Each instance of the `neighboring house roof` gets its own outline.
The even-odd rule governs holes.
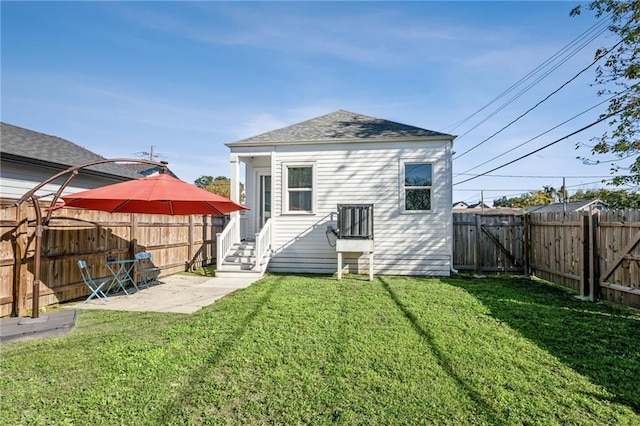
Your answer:
[[[378,118],[363,115],[343,110],[338,111],[282,128],[238,141],[225,144],[229,147],[234,147],[264,145],[276,145],[298,143],[314,143],[323,142],[327,143],[361,141],[387,139],[420,139],[437,138],[454,139],[455,136]]]
[[[470,209],[483,208],[487,209],[491,207],[485,203],[482,203],[481,202],[477,203],[468,205],[469,210]]]
[[[139,175],[145,176],[150,176],[155,175],[161,173],[162,167],[149,164],[141,163],[122,163],[119,165],[128,169],[135,171]],[[171,170],[167,169],[167,173],[172,176],[178,178]]]
[[[584,199],[586,200],[574,201],[565,203],[556,203],[539,206],[530,206],[524,207],[525,212],[530,213],[560,213],[565,211],[570,212],[580,211],[588,209],[592,204],[597,208],[601,208],[605,207],[604,203],[598,199]]]
[[[468,204],[467,203],[463,201],[461,201],[453,203],[453,208],[467,208],[468,206]]]
[[[24,161],[34,164],[67,168],[76,165],[105,159],[105,158],[67,140],[53,136],[5,123],[0,123],[0,150],[3,160]],[[129,179],[141,177],[138,169],[114,163],[106,163],[92,166],[85,169],[105,174]],[[150,165],[142,165],[145,170],[156,166]]]

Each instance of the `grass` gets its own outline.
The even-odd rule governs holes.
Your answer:
[[[188,275],[193,274],[201,276],[214,277],[215,275],[216,266],[214,263],[213,265],[209,265],[200,267],[183,273]]]
[[[379,277],[371,283],[357,276],[338,281],[331,277],[272,275],[192,315],[80,310],[76,329],[68,336],[2,345],[0,388],[2,395],[0,424],[331,424],[640,424],[640,313],[628,309],[579,301],[566,291],[538,281],[511,277],[493,277],[488,279]]]

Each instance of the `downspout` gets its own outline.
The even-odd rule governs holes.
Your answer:
[[[452,246],[450,257],[450,272],[456,274],[460,273],[459,272],[458,270],[454,268],[453,263],[453,248]]]
[[[454,254],[453,239],[453,235],[451,235],[448,237],[451,239],[450,250],[450,272],[456,274],[458,274],[458,270],[454,268]],[[453,223],[453,212],[451,213],[452,227],[452,234],[453,234],[454,230]]]
[[[454,268],[453,237],[454,228],[453,227],[453,213],[452,209],[453,203],[453,191],[452,168],[452,161],[451,159],[448,162],[449,176],[449,180],[451,187],[449,203],[448,205],[451,210],[450,216],[452,225],[451,230],[452,234],[449,235],[450,243],[450,272],[456,274],[459,272]],[[451,140],[447,147],[447,153],[450,159],[452,157],[452,152],[453,140],[457,136],[454,136]]]

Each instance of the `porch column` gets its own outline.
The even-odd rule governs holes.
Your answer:
[[[239,183],[240,163],[239,159],[237,154],[230,154],[231,172],[231,185],[230,192],[231,200],[237,203],[241,202],[240,201],[240,187]]]
[[[231,173],[230,192],[231,200],[237,203],[240,203],[240,183],[239,179],[240,171],[240,162],[237,154],[230,154],[231,169]],[[235,241],[240,241],[240,211],[235,211],[230,214],[231,219],[235,219],[239,225],[235,227],[236,234],[234,237]]]

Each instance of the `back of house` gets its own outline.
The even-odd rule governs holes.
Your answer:
[[[358,213],[371,204],[373,211],[373,235],[355,235],[356,239],[372,239],[374,250],[374,274],[423,275],[449,275],[451,267],[452,233],[452,147],[454,136],[342,110],[332,113],[227,145],[231,151],[233,197],[239,197],[240,163],[245,165],[245,191],[247,211],[239,218],[241,239],[252,240],[266,226],[270,226],[269,241],[272,255],[268,263],[268,270],[276,272],[321,273],[335,273],[337,266],[336,240],[339,232],[338,205],[347,205],[341,214],[357,214],[348,205],[356,205]],[[369,257],[361,252],[343,253],[347,272],[363,272],[369,268]]]

